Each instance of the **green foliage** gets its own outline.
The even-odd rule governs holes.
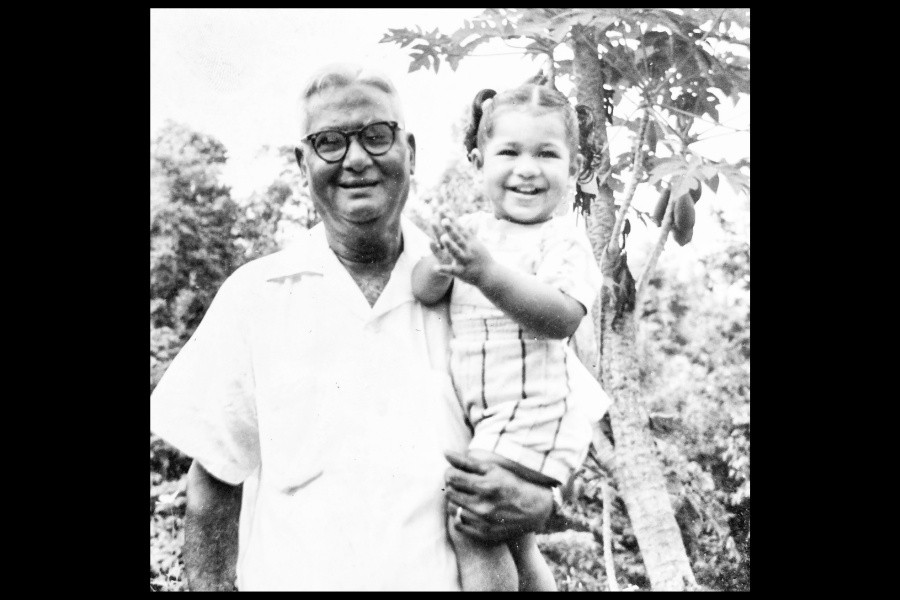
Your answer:
[[[176,480],[162,480],[151,469],[150,514],[150,591],[185,591],[185,583],[183,575],[184,568],[181,549],[184,541],[183,523],[186,500],[184,494],[184,476]]]
[[[554,86],[561,80],[574,81],[573,61],[556,50],[586,36],[596,42],[605,90],[595,92],[601,100],[609,93],[615,105],[628,93],[634,94],[651,109],[652,119],[642,180],[659,185],[660,178],[676,177],[672,184],[681,187],[704,181],[715,191],[719,173],[731,180],[735,190],[749,192],[749,180],[734,166],[707,160],[695,167],[697,156],[688,161],[689,145],[699,140],[692,128],[696,120],[718,121],[719,94],[735,102],[740,94],[750,93],[749,39],[735,37],[734,30],[749,30],[749,9],[487,9],[452,33],[404,28],[389,29],[380,41],[410,48],[410,72],[426,67],[438,71],[442,57],[455,70],[462,59],[484,43],[494,39],[529,43],[522,47],[523,56],[546,56],[546,76]],[[624,190],[619,175],[632,168],[630,152],[611,158],[612,172],[606,175],[607,184],[617,191]],[[677,171],[668,161],[652,163],[659,143],[668,148],[673,158],[691,166]],[[613,110],[613,123],[637,131],[639,120],[622,120],[620,110]],[[595,172],[601,163],[599,154],[590,165]],[[585,97],[576,101],[589,104]]]
[[[254,192],[243,204],[243,208],[236,227],[236,241],[243,251],[243,260],[248,261],[271,253],[282,248],[289,239],[298,232],[312,227],[318,222],[319,218],[305,187],[301,181],[299,169],[295,162],[293,146],[282,146],[275,151],[282,162],[282,169],[277,179],[262,193]]]
[[[660,273],[649,281],[655,293],[646,295],[642,308],[643,386],[648,392],[647,403],[653,413],[669,423],[655,428],[672,496],[680,500],[677,515],[698,581],[717,590],[749,590],[749,504],[750,500],[749,435],[750,370],[749,243],[730,237],[700,260],[704,268],[685,272],[674,263],[662,263]]]
[[[749,28],[749,9],[485,9],[482,13],[449,35],[435,30],[427,32],[418,27],[389,29],[379,42],[411,47],[410,73],[421,68],[432,68],[438,73],[442,56],[455,71],[463,58],[471,55],[476,48],[492,39],[529,41],[522,51],[526,55],[545,55],[552,58],[557,46],[571,43],[573,36],[589,31],[597,32],[605,79],[610,86],[639,87],[648,91],[670,85],[677,71],[680,90],[669,98],[698,115],[708,112],[715,117],[715,98],[705,93],[708,87],[716,87],[735,99],[739,92],[749,93],[749,63],[743,55],[734,51],[733,44],[749,46],[749,41],[738,40],[731,34],[732,26]],[[554,73],[559,76],[572,76],[572,60],[554,60]]]
[[[538,546],[551,568],[560,591],[607,591],[607,582],[602,562],[603,558],[602,548],[591,533],[570,530],[538,536]]]
[[[741,165],[733,165],[718,161],[712,161],[693,154],[690,158],[680,155],[650,160],[650,175],[648,183],[652,185],[658,183],[664,178],[671,177],[672,188],[671,197],[678,198],[692,189],[697,189],[701,183],[705,183],[715,192],[717,192],[720,175],[726,179],[735,191],[742,192],[749,195],[750,187],[749,178],[740,171]]]
[[[576,473],[573,498],[563,508],[568,520],[555,528],[560,530],[538,536],[539,546],[552,569],[561,591],[609,591],[609,574],[606,570],[606,558],[604,554],[602,518],[603,504],[601,481],[605,479],[609,483],[612,494],[610,501],[610,524],[612,555],[616,581],[621,591],[650,590],[650,585],[623,502],[616,492],[615,485],[606,474],[596,469],[590,460]]]
[[[429,222],[439,208],[444,208],[457,215],[463,215],[489,208],[489,201],[483,196],[482,186],[476,184],[476,170],[463,159],[447,167],[437,185],[421,194],[418,203],[407,208],[407,215],[421,228],[427,232]]]
[[[238,218],[238,206],[231,198],[229,189],[218,182],[218,169],[227,160],[224,146],[213,138],[193,131],[184,126],[169,121],[151,143],[150,290],[151,310],[151,339],[156,341],[157,349],[151,348],[151,358],[164,363],[161,356],[171,354],[172,346],[186,340],[197,326],[219,286],[235,267],[240,256],[232,237],[232,230]],[[152,329],[163,330],[154,335]]]
[[[175,449],[159,437],[151,433],[150,436],[150,466],[151,476],[155,475],[162,481],[168,481],[177,480],[187,472],[191,464],[191,459]]]
[[[642,387],[648,391],[647,403],[651,413],[651,427],[662,462],[677,521],[698,583],[705,589],[725,591],[749,591],[750,556],[749,379],[749,246],[732,234],[701,260],[705,268],[685,270],[675,261],[662,262],[659,274],[650,281],[656,292],[645,299],[641,308]],[[615,483],[589,459],[575,479],[575,498],[566,508],[568,521],[555,529],[569,529],[565,536],[539,535],[541,548],[551,565],[562,589],[608,590],[602,545],[602,497],[600,483],[605,477],[613,495],[610,507],[613,559],[620,588],[650,590],[649,583],[622,499],[618,496]]]
[[[439,208],[444,208],[457,215],[463,215],[490,208],[489,202],[483,193],[483,187],[480,182],[480,173],[467,160],[463,152],[464,145],[463,141],[470,117],[470,107],[466,106],[460,113],[456,121],[451,123],[451,134],[459,151],[455,161],[448,163],[437,184],[419,194],[417,202],[411,202],[407,208],[407,215],[424,231],[429,231],[428,223]]]

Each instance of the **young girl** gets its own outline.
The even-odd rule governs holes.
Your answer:
[[[494,211],[455,218],[444,212],[432,227],[434,255],[422,259],[412,271],[413,294],[425,304],[435,303],[450,293],[451,341],[451,373],[460,403],[474,431],[468,454],[498,464],[532,481],[552,487],[566,483],[584,459],[591,439],[591,423],[579,406],[606,396],[567,346],[567,339],[574,333],[599,292],[601,277],[585,233],[554,213],[571,190],[584,158],[577,152],[578,123],[574,109],[562,94],[549,88],[530,84],[497,95],[490,89],[476,95],[466,144],[470,160],[483,174],[484,191]],[[466,518],[461,508],[447,522],[464,590],[557,590],[552,574],[537,548],[534,534],[527,534],[509,544],[484,545],[456,530],[454,522]]]

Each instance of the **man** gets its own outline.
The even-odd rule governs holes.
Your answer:
[[[489,467],[451,452],[448,457],[456,468],[447,469],[443,451],[464,451],[470,434],[450,384],[446,365],[447,307],[427,308],[412,299],[410,273],[418,258],[430,252],[427,238],[402,216],[415,163],[415,138],[406,129],[396,90],[388,80],[358,67],[338,65],[323,69],[304,89],[301,119],[304,135],[295,155],[321,220],[298,245],[242,266],[224,283],[199,327],[159,383],[151,400],[151,429],[195,460],[187,477],[184,559],[189,589],[242,590],[403,590],[459,590],[456,560],[446,534],[445,512],[455,515],[459,529],[483,541],[506,539],[540,526],[552,510],[551,493],[498,467]]]

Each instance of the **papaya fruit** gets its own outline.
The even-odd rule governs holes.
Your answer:
[[[684,194],[676,199],[673,209],[674,221],[674,229],[681,231],[686,231],[693,228],[695,221],[695,214],[694,203],[690,194]]]
[[[675,240],[679,245],[679,246],[683,246],[689,242],[690,242],[692,238],[693,229],[692,227],[685,230],[677,229],[673,229],[672,233]]]
[[[671,191],[668,187],[661,192],[651,217],[651,219],[657,226],[661,226],[662,221],[665,215]]]

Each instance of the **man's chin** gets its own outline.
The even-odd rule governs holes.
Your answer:
[[[393,212],[392,204],[383,198],[373,197],[358,197],[346,199],[339,204],[340,208],[340,213],[345,220],[356,225],[369,225],[380,221],[385,215]]]
[[[377,224],[380,216],[369,217],[353,215],[346,217],[346,221],[356,226],[371,226]]]
[[[383,214],[382,207],[377,205],[369,205],[357,203],[346,208],[342,213],[345,220],[355,225],[370,225],[378,222]]]

